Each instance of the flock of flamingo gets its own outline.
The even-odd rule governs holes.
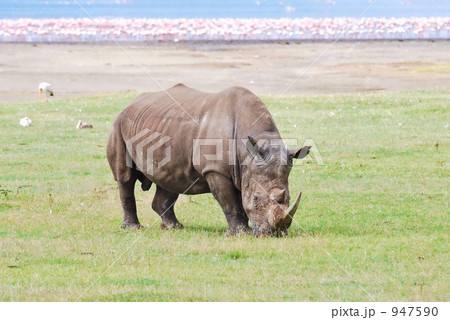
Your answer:
[[[337,39],[354,40],[389,39],[450,39],[450,17],[437,17],[432,18],[335,18],[313,19],[309,18],[295,19],[233,19],[229,18],[217,19],[106,19],[103,18],[87,19],[6,19],[0,20],[0,42],[88,42],[117,40],[118,41],[163,41],[167,42],[190,41],[271,40],[333,40]]]

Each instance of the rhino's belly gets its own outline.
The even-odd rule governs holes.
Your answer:
[[[134,166],[140,171],[152,182],[168,191],[181,194],[197,194],[210,192],[206,179],[197,171],[193,168],[189,153],[185,153],[169,144],[164,144],[155,149],[155,144],[141,146],[134,144],[128,146],[127,150],[132,159],[130,159],[130,164]]]
[[[193,180],[189,180],[177,179],[174,177],[170,177],[167,179],[163,179],[156,177],[152,177],[151,181],[158,186],[166,190],[174,193],[183,194],[198,194],[209,193],[210,190],[205,178],[201,177],[197,178]]]

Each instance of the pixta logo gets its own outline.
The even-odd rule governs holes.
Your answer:
[[[162,135],[161,133],[152,131],[148,129],[144,129],[126,141],[127,155],[126,163],[128,167],[133,167],[134,163],[138,170],[153,176],[155,167],[159,169],[171,161],[171,145],[166,143],[171,140],[171,137]],[[158,150],[158,157],[155,157],[155,152]]]
[[[192,159],[192,166],[199,166],[205,165],[209,162],[218,162],[232,166],[261,165],[259,166],[269,165],[274,161],[281,165],[291,165],[296,166],[301,165],[304,161],[288,161],[288,149],[296,150],[300,146],[310,146],[309,153],[310,159],[314,161],[320,166],[324,165],[324,161],[316,145],[312,139],[305,139],[301,144],[299,139],[260,139],[256,142],[248,139],[233,139],[205,138],[203,139],[194,139],[190,145],[188,141],[183,142],[186,144],[181,148],[187,152],[183,155]],[[172,137],[166,136],[160,133],[148,129],[144,129],[126,141],[127,155],[127,167],[135,167],[140,171],[149,175],[154,175],[156,170],[160,169],[171,161],[171,144],[173,141]]]
[[[310,146],[309,156],[320,166],[326,165],[313,139],[306,139],[302,145],[298,139],[259,139],[257,143],[253,144],[247,139],[194,139],[193,144],[193,165],[198,166],[208,161],[213,161],[226,162],[232,166],[236,165],[245,166],[251,163],[262,166],[267,165],[276,159],[280,165],[289,165],[288,156],[288,149],[298,149],[298,145],[305,146]],[[246,150],[243,157],[238,156],[239,150]],[[291,163],[292,166],[300,165],[302,161],[296,161]],[[239,146],[244,146],[244,148],[239,148]],[[238,159],[242,159],[240,163]]]

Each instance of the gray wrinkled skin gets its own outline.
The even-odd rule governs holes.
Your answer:
[[[248,224],[250,220],[254,233],[265,235],[286,234],[298,204],[289,209],[290,195],[288,185],[288,177],[292,167],[292,159],[305,157],[309,151],[309,147],[288,151],[284,145],[273,147],[268,141],[281,138],[273,119],[260,99],[245,88],[233,87],[217,93],[207,93],[195,90],[180,84],[167,90],[168,94],[164,92],[148,93],[139,96],[124,110],[118,116],[112,126],[107,145],[107,157],[115,179],[118,183],[120,198],[124,213],[123,228],[141,228],[137,215],[134,188],[135,184],[138,179],[144,191],[150,189],[152,182],[157,186],[152,208],[162,217],[162,229],[183,228],[172,209],[180,193],[191,194],[212,193],[224,211],[229,226],[227,234],[251,231]],[[145,131],[151,133],[158,133],[158,137],[171,137],[152,152],[153,165],[147,162],[148,158],[135,146],[145,138],[136,139],[133,144],[128,143]],[[208,160],[203,154],[214,154],[216,150],[215,146],[202,146],[199,163],[194,162],[194,140],[207,138],[223,140],[223,160]],[[231,138],[237,141],[235,150],[229,142]],[[152,143],[143,142],[143,150],[147,150]],[[170,153],[170,161],[158,167]],[[254,123],[262,113],[261,119]],[[150,165],[154,170],[147,170]],[[261,166],[261,160],[266,162]]]

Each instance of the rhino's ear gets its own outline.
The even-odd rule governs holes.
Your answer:
[[[305,158],[309,153],[311,148],[311,146],[304,146],[304,147],[296,149],[289,149],[288,152],[290,158],[294,158],[299,159]]]
[[[257,145],[257,142],[254,137],[248,136],[248,140],[246,146],[249,151],[254,155],[256,156],[258,154],[262,157],[264,157],[264,152],[263,148]]]

